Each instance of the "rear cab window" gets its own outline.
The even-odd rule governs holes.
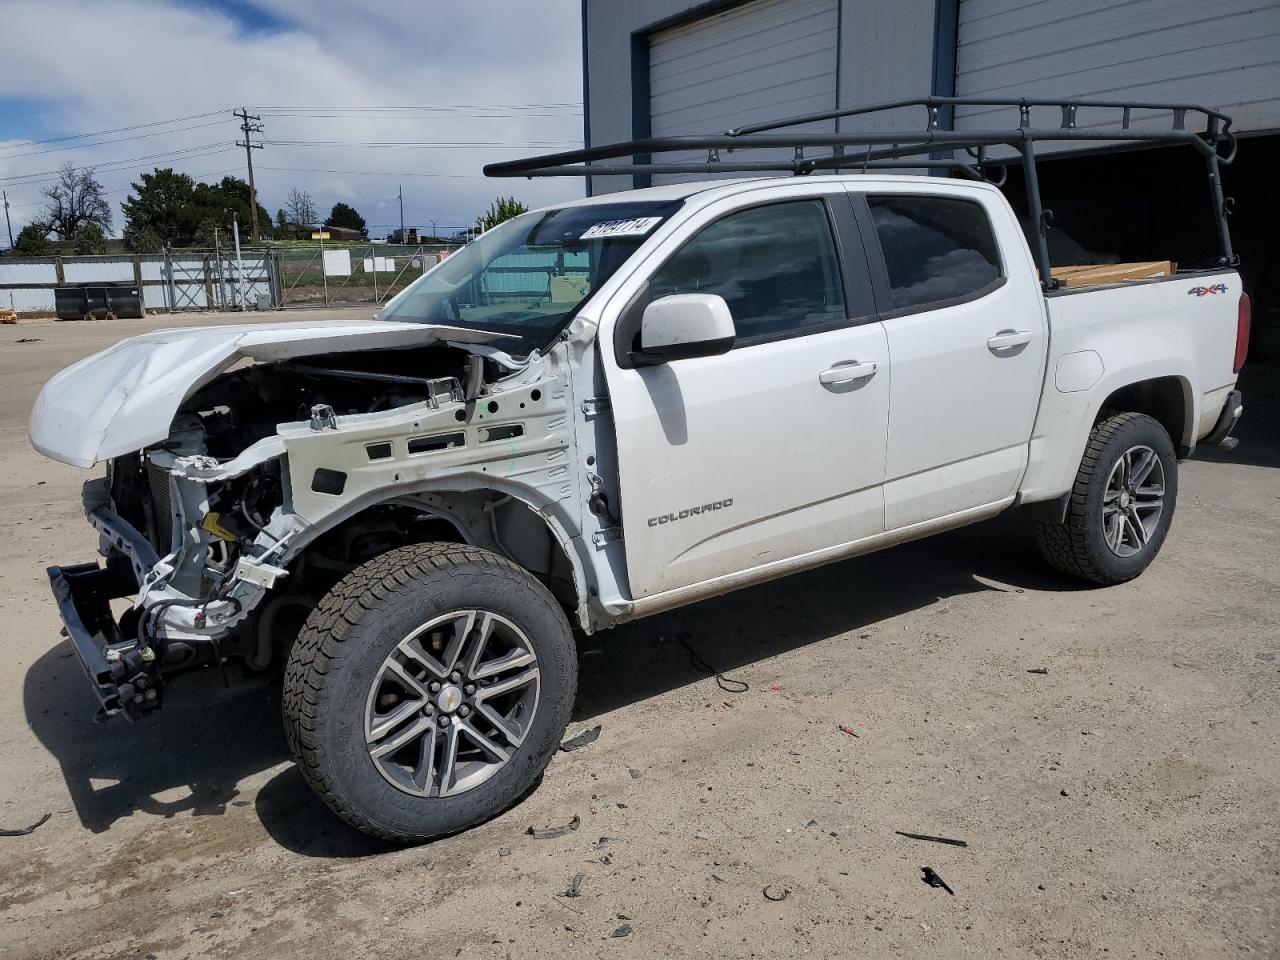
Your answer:
[[[866,199],[881,251],[891,299],[890,312],[914,312],[983,297],[1003,283],[1004,276],[997,242],[985,208],[978,201],[961,198],[905,194],[868,195]]]

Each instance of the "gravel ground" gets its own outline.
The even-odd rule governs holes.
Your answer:
[[[57,369],[126,335],[210,318],[0,326],[0,618],[7,668],[0,673],[0,827],[14,829],[52,815],[30,835],[0,838],[0,954],[6,958],[355,957],[1139,957],[1280,956],[1280,695],[1279,447],[1275,369],[1251,371],[1241,446],[1184,463],[1177,518],[1161,557],[1140,580],[1120,587],[1088,590],[1046,571],[1016,517],[1007,517],[686,608],[583,640],[580,701],[571,731],[602,724],[596,744],[555,758],[538,788],[510,812],[467,833],[415,849],[390,849],[356,834],[327,813],[286,758],[276,692],[268,687],[227,698],[211,685],[196,702],[170,705],[144,724],[92,723],[93,698],[59,631],[43,568],[93,558],[96,544],[78,506],[83,472],[42,459],[26,445],[25,423],[37,389]],[[695,666],[682,634],[700,658],[751,689],[730,693]],[[557,839],[534,839],[526,830],[577,818],[581,828]],[[904,839],[897,830],[965,839],[965,848]],[[921,882],[925,864],[946,880],[955,896]],[[368,316],[363,307],[324,316]],[[564,895],[580,873],[579,897]]]

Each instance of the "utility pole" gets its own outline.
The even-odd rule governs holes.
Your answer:
[[[9,250],[12,251],[14,244],[11,223],[9,213],[9,204],[7,200],[7,192],[1,190],[0,193],[3,197],[3,204],[5,213],[6,225],[8,230],[9,246]]]
[[[233,113],[241,120],[241,129],[244,134],[244,142],[237,141],[235,145],[244,147],[246,151],[253,237],[255,243],[260,243],[261,235],[258,214],[258,206],[252,162],[252,149],[262,149],[262,144],[256,144],[252,142],[252,133],[264,131],[260,116],[249,115],[245,106]]]
[[[400,231],[399,240],[402,245],[407,242],[405,231],[403,205],[403,192],[402,186],[398,188],[400,219]]]

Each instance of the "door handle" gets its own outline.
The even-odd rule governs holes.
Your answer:
[[[987,346],[991,352],[996,353],[1010,350],[1027,344],[1031,341],[1032,335],[1029,331],[1023,331],[1007,329],[998,332],[987,340]]]
[[[850,361],[838,364],[819,373],[819,382],[824,385],[837,385],[867,379],[874,375],[877,371],[878,367],[875,362],[865,362]]]

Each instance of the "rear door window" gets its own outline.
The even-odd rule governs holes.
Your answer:
[[[944,197],[897,194],[867,197],[888,276],[893,310],[914,309],[975,297],[992,288],[1002,277],[1000,257],[990,222],[983,205],[971,200]]]

